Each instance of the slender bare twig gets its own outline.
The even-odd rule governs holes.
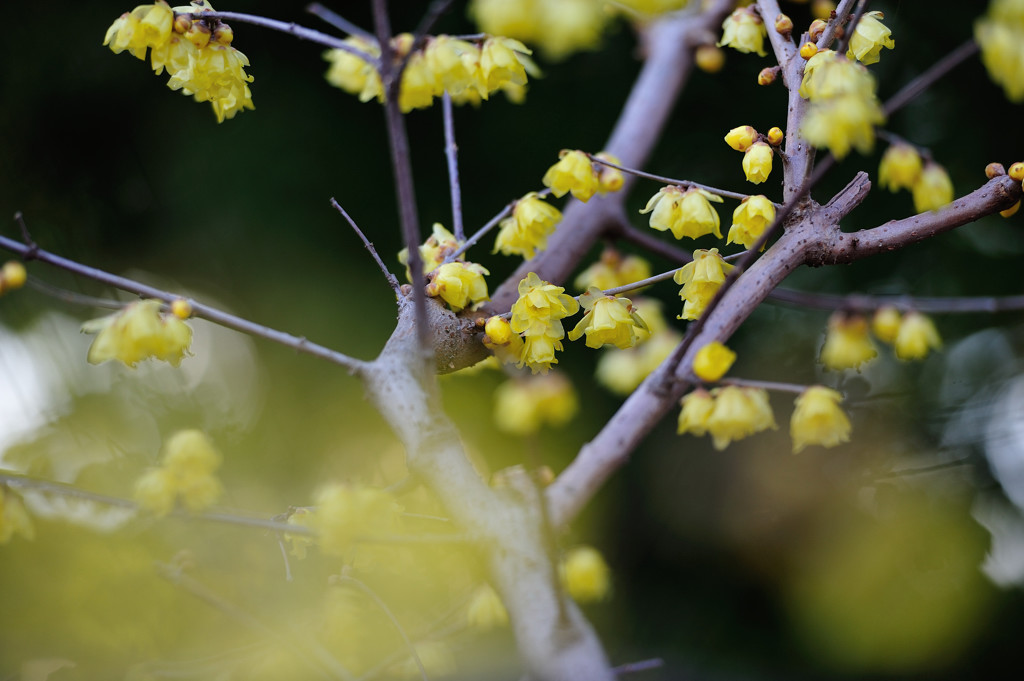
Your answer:
[[[893,307],[903,311],[912,310],[929,313],[992,313],[1024,310],[1024,295],[980,297],[922,297],[910,295],[878,295],[856,294],[845,295],[800,291],[778,288],[773,293],[771,297],[774,301],[809,308],[828,310],[847,310],[857,312],[869,312],[884,307]]]
[[[885,115],[888,117],[911,101],[958,65],[975,54],[980,47],[972,38],[955,49],[908,83],[887,100],[883,107]]]
[[[692,254],[634,227],[624,220],[623,222],[607,231],[606,235],[632,243],[668,260],[684,264],[692,260]]]
[[[72,304],[96,308],[119,310],[125,307],[126,303],[121,301],[85,295],[55,286],[36,277],[30,276],[27,282],[29,286],[50,297]]]
[[[393,291],[398,295],[401,295],[400,285],[397,279],[388,269],[382,260],[379,254],[363,232],[340,204],[332,197],[330,200],[331,205],[342,215],[359,237],[384,275]]]
[[[847,19],[853,7],[857,0],[842,0],[836,8],[834,18],[828,22],[824,30],[817,43],[818,49],[827,49],[833,41],[839,29]],[[836,53],[841,53],[838,49]]]
[[[614,296],[623,293],[641,288],[663,281],[671,279],[679,269],[674,269],[645,279],[603,291],[606,296]],[[579,299],[580,295],[575,298]]]
[[[478,230],[457,249],[451,253],[445,258],[445,262],[452,262],[467,251],[470,247],[474,245],[504,219],[514,208],[517,201],[513,201],[508,204],[494,217]]]
[[[299,39],[316,43],[330,48],[342,50],[360,58],[376,68],[381,68],[376,58],[336,37],[311,29],[300,26],[292,22],[285,22],[251,14],[232,12],[201,12],[192,14],[194,19],[212,18],[247,23],[293,35]]]
[[[692,181],[676,179],[649,173],[617,164],[587,153],[588,157],[594,162],[614,168],[641,178],[653,180],[664,184],[691,187],[703,190],[716,195],[743,201],[752,195],[720,189]]]
[[[22,212],[17,210],[14,215],[15,220],[18,225],[24,244],[29,247],[29,252],[22,256],[27,260],[34,259],[34,254],[38,249],[38,245],[31,236]]]
[[[653,659],[638,661],[617,666],[612,669],[613,673],[619,676],[660,668],[664,666],[664,661],[658,657]]]
[[[852,15],[852,17],[843,35],[838,44],[836,52],[841,55],[846,53],[849,44],[852,37],[855,32],[860,20],[867,8],[868,0],[859,0],[857,6]]]
[[[411,656],[418,668],[423,681],[429,681],[425,667],[416,650],[414,645],[404,628],[391,610],[387,605],[370,587],[360,580],[347,574],[343,574],[339,577],[339,581],[351,583],[374,601],[378,607],[382,610],[392,623],[395,628],[401,636],[407,647]]]
[[[312,355],[344,367],[354,374],[359,374],[364,370],[366,363],[302,338],[263,326],[190,299],[186,299],[192,307],[193,315],[232,329],[284,345],[303,353]],[[16,253],[27,259],[34,259],[116,288],[149,298],[157,299],[169,304],[183,297],[67,259],[34,246],[27,246],[6,237],[0,236],[0,248]]]
[[[373,41],[376,40],[373,34],[345,19],[336,13],[317,2],[313,2],[305,8],[307,12],[317,17],[326,23],[348,34]]]
[[[455,139],[453,116],[453,107],[450,95],[446,89],[442,96],[443,122],[445,142],[445,152],[447,163],[453,218],[452,217],[453,231],[456,240],[461,241],[465,239],[463,220],[460,183],[457,156],[458,150]]]
[[[719,382],[723,385],[733,385],[741,387],[745,387],[763,389],[771,391],[792,393],[797,394],[802,394],[811,386],[790,383],[737,378],[724,378]]]

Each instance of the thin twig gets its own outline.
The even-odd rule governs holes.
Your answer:
[[[22,212],[17,210],[14,215],[14,219],[18,225],[24,244],[29,247],[29,252],[23,255],[25,260],[33,260],[38,249],[38,245],[31,236]]]
[[[837,7],[835,11],[835,18],[828,22],[822,34],[817,43],[818,49],[827,49],[834,39],[837,32],[849,15],[853,5],[858,0],[842,0]]]
[[[623,293],[641,288],[663,281],[670,279],[678,272],[678,268],[657,275],[628,284],[603,291],[604,295],[609,296],[614,296]]]
[[[55,286],[36,277],[30,276],[27,281],[29,286],[42,293],[58,300],[72,304],[95,308],[119,310],[125,307],[127,303],[115,300],[85,295]]]
[[[830,294],[778,288],[772,293],[773,301],[809,308],[828,310],[845,310],[853,312],[869,312],[885,307],[893,307],[902,311],[916,311],[928,313],[992,313],[1024,310],[1024,295],[980,297],[922,297],[907,295]]]
[[[266,339],[345,367],[353,374],[361,374],[367,363],[302,338],[263,326],[190,299],[185,298],[192,307],[193,315],[246,334]],[[160,300],[168,304],[183,297],[67,259],[34,246],[27,246],[6,237],[0,236],[0,248],[43,262],[110,286],[142,296]]]
[[[401,295],[400,285],[397,279],[388,269],[373,245],[351,217],[333,196],[330,200],[331,205],[342,215],[359,237],[384,275],[393,291],[396,295]]]
[[[371,598],[390,620],[403,639],[409,650],[410,654],[418,668],[423,681],[429,681],[426,670],[412,642],[404,629],[391,610],[387,605],[370,587],[360,580],[347,574],[342,574],[339,579],[344,582],[348,582],[354,585]]]
[[[908,83],[887,100],[883,108],[887,118],[911,101],[954,68],[976,53],[979,49],[978,45],[973,39],[969,39],[937,62],[931,67]]]
[[[663,184],[692,187],[703,190],[716,195],[741,201],[750,197],[751,195],[720,189],[692,181],[676,179],[653,174],[616,164],[588,153],[587,156],[594,162],[626,172],[641,178],[653,180]]]
[[[457,249],[448,255],[445,259],[445,263],[452,262],[467,251],[470,247],[474,245],[505,218],[514,208],[517,201],[513,201],[508,204],[495,216],[469,238]]]
[[[846,53],[849,44],[862,16],[867,8],[868,0],[859,0],[859,1],[845,32],[839,42],[836,53],[842,55]]]
[[[380,70],[378,59],[336,37],[311,29],[300,26],[292,22],[285,22],[251,14],[232,12],[201,12],[192,14],[194,19],[214,18],[251,24],[289,34],[301,39],[350,53]]]
[[[622,676],[626,675],[663,667],[665,662],[660,658],[654,658],[620,665],[612,669],[613,673],[618,676]]]
[[[762,389],[773,391],[798,394],[803,394],[811,386],[790,383],[737,378],[723,378],[719,384]]]
[[[372,41],[376,40],[373,34],[349,21],[319,3],[315,2],[306,7],[306,11],[332,26],[348,34]]]
[[[453,230],[456,240],[461,241],[465,239],[459,174],[457,156],[458,149],[455,139],[453,116],[453,106],[449,93],[445,90],[442,96],[442,103],[444,127],[445,145],[453,218]]]
[[[691,254],[624,222],[606,233],[610,236],[627,241],[643,248],[670,261],[686,264],[693,259]]]
[[[891,473],[872,476],[869,481],[874,482],[900,478],[910,476],[927,474],[964,466],[971,466],[975,464],[972,457],[965,457],[960,459],[926,466],[906,468],[893,471]]]

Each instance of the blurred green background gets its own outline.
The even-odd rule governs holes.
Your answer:
[[[847,394],[855,441],[837,449],[790,455],[787,396],[772,397],[780,429],[714,452],[707,440],[676,436],[671,418],[650,435],[564,541],[598,545],[614,570],[614,596],[588,610],[616,663],[661,656],[667,665],[638,679],[1004,678],[1016,671],[1024,576],[1024,531],[1011,474],[1022,454],[1021,314],[938,316],[946,350],[921,364],[903,365],[886,353],[863,373],[825,373],[814,363],[828,313],[768,305],[758,311],[729,344],[741,355],[733,376],[837,386]],[[393,328],[393,296],[356,238],[327,202],[336,196],[392,265],[400,246],[382,110],[326,85],[321,48],[256,27],[234,23],[235,46],[250,57],[255,109],[218,126],[209,107],[173,92],[140,61],[100,46],[107,26],[131,6],[104,2],[28,4],[9,16],[0,66],[0,217],[22,210],[39,245],[70,258],[217,303],[243,316],[363,358],[373,357]],[[269,516],[306,503],[324,480],[390,483],[402,474],[399,448],[346,372],[274,345],[196,322],[196,354],[182,368],[88,366],[78,323],[97,314],[26,291],[0,299],[0,391],[4,392],[0,440],[3,465],[122,497],[178,427],[205,428],[224,452],[225,505]],[[153,663],[231,658],[172,669],[196,678],[246,677],[249,630],[158,577],[152,561],[171,561],[184,550],[216,593],[286,627],[320,606],[329,562],[317,557],[293,566],[297,579],[285,583],[276,539],[260,532],[172,520],[127,522],[88,505],[53,513],[113,531],[93,533],[65,520],[37,517],[37,539],[0,546],[0,679],[21,678],[27,660],[72,659],[53,679],[160,678]],[[600,151],[640,65],[635,36],[619,21],[596,50],[543,66],[523,106],[496,100],[455,112],[467,230],[484,223],[512,198],[533,190],[562,147]],[[958,295],[1019,294],[1024,235],[1019,217],[989,218],[918,246],[848,266],[797,271],[784,285],[810,291]],[[784,126],[785,92],[753,84],[765,61],[730,51],[721,74],[694,72],[647,170],[744,192],[740,158],[720,141],[733,125]],[[893,118],[888,129],[932,150],[962,196],[984,182],[984,164],[1022,158],[1021,107],[1008,103],[974,58]],[[504,379],[496,372],[444,379],[445,399],[471,450],[487,471],[526,461],[529,447],[558,472],[620,404],[593,380],[594,353],[576,344],[560,360],[581,395],[581,412],[568,427],[530,441],[497,433],[491,422],[491,392]],[[898,45],[874,67],[883,99],[966,38],[983,3],[880,3]],[[407,116],[424,235],[435,220],[451,226],[439,106]],[[518,678],[509,633],[456,636],[465,678]],[[843,224],[848,231],[912,213],[910,195],[875,192]],[[851,154],[814,193],[822,202],[863,168],[874,178],[883,144],[869,158]],[[218,6],[325,28],[298,3],[244,2]],[[96,284],[32,263],[30,273],[77,292],[111,295]],[[395,30],[414,28],[427,3],[392,3]],[[516,263],[489,256],[487,242],[473,256],[492,270],[492,288]],[[472,32],[461,2],[438,31]],[[368,2],[335,5],[347,18],[369,27]],[[679,303],[674,287],[651,291],[674,317]],[[629,201],[638,210],[658,186],[640,183]],[[783,3],[799,28],[808,22],[808,5]],[[779,198],[779,168],[763,190]],[[938,465],[928,474],[898,473]],[[12,220],[0,232],[18,234]]]

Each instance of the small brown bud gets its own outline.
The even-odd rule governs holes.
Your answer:
[[[222,45],[230,45],[233,39],[233,31],[229,25],[220,22],[213,31],[212,40],[216,43]]]
[[[779,14],[775,19],[774,24],[775,30],[782,35],[787,36],[793,31],[793,22],[786,14]]]
[[[815,19],[811,24],[808,30],[808,34],[811,41],[816,42],[822,35],[826,27],[826,22],[820,19]]]
[[[174,18],[173,29],[177,34],[185,34],[192,25],[192,17],[186,14],[176,14]]]
[[[778,67],[766,67],[759,72],[757,80],[758,84],[763,86],[772,84],[776,79],[778,71]]]
[[[1007,175],[1005,167],[1000,163],[994,162],[988,164],[985,168],[985,174],[988,179],[993,179],[996,177]]]

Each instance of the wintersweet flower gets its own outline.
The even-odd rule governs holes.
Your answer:
[[[743,7],[735,10],[723,21],[723,35],[717,46],[727,46],[743,53],[755,53],[762,57],[767,56],[764,47],[764,39],[767,35],[767,31],[763,21],[754,9]]]
[[[534,374],[546,374],[550,369],[552,364],[558,363],[555,353],[564,350],[560,339],[565,336],[563,328],[560,322],[551,324],[543,331],[533,334],[523,334],[523,347],[517,367],[528,366]]]
[[[759,136],[756,130],[751,126],[741,126],[731,129],[724,139],[727,144],[736,151],[745,152],[757,141]]]
[[[620,252],[612,248],[606,248],[598,261],[591,265],[578,275],[574,282],[574,286],[580,290],[585,290],[592,286],[605,290],[627,285],[651,277],[651,271],[650,264],[644,259],[634,255],[623,256]]]
[[[383,90],[378,71],[371,64],[356,55],[342,49],[331,49],[324,52],[322,57],[331,64],[325,76],[328,83],[351,94],[357,95],[361,102],[366,102],[374,98],[383,99]],[[374,58],[380,58],[380,48],[377,42],[357,36],[352,36],[345,39],[345,43]]]
[[[327,555],[343,555],[347,553],[355,540],[360,536],[393,535],[400,529],[401,514],[404,510],[389,492],[380,489],[335,483],[324,488],[317,494],[315,515],[309,524],[319,532],[321,550]]]
[[[140,5],[129,13],[124,13],[109,27],[104,39],[103,45],[108,45],[116,55],[127,49],[129,53],[141,60],[145,60],[148,48],[160,48],[170,40],[174,18],[174,12],[166,2],[161,1],[151,5]]]
[[[488,92],[487,80],[482,71],[480,47],[473,43],[445,35],[440,35],[427,40],[426,46],[422,52],[425,66],[434,78],[432,97],[440,96],[446,91],[455,96],[462,94],[465,90],[474,90],[485,100]],[[500,78],[500,71],[494,74],[496,79]]]
[[[28,277],[26,268],[21,262],[14,260],[5,262],[0,270],[0,296],[10,291],[22,288],[26,282]]]
[[[599,190],[599,179],[591,161],[584,152],[577,150],[563,150],[560,154],[560,160],[548,169],[541,182],[546,186],[550,188],[553,195],[560,198],[570,191],[575,198],[585,203]]]
[[[713,391],[714,407],[706,422],[706,430],[711,434],[714,448],[720,451],[726,448],[731,442],[765,430],[777,428],[770,405],[767,391],[763,389],[727,386]]]
[[[8,544],[16,533],[29,540],[35,539],[34,526],[21,498],[4,485],[0,485],[0,545]]]
[[[521,56],[532,54],[531,50],[516,39],[490,37],[484,42],[480,55],[480,68],[487,92],[492,92],[509,84],[520,86],[526,85],[527,80],[527,72]]]
[[[829,448],[850,440],[851,422],[839,406],[843,398],[839,392],[822,386],[811,386],[795,399],[795,406],[790,425],[790,432],[793,443],[793,452],[798,453],[808,445],[819,445]]]
[[[599,601],[605,599],[609,595],[611,586],[610,570],[601,553],[591,546],[578,546],[568,551],[562,561],[560,570],[566,591],[577,602],[582,603]]]
[[[911,144],[897,143],[889,146],[883,155],[879,167],[879,184],[890,191],[895,192],[900,189],[912,189],[917,183],[922,171],[922,160],[916,149]]]
[[[698,249],[693,252],[694,260],[678,270],[673,278],[676,283],[682,285],[680,296],[685,302],[683,311],[678,319],[691,320],[699,318],[706,306],[715,295],[727,276],[734,266],[726,263],[716,249]]]
[[[766,229],[775,221],[776,212],[774,204],[763,195],[757,195],[745,198],[733,213],[733,223],[729,230],[727,243],[739,243],[749,249],[753,247],[761,237]]]
[[[599,360],[595,372],[596,380],[612,392],[621,395],[628,395],[672,353],[682,339],[681,334],[673,329],[664,329],[652,333],[647,340],[639,340],[643,333],[638,331],[638,346],[625,350],[610,349],[605,351]],[[641,310],[641,314],[652,328],[651,318],[646,310]]]
[[[485,583],[478,587],[474,592],[469,603],[466,614],[467,622],[470,626],[484,631],[507,625],[509,620],[507,611],[496,591],[490,585]]]
[[[895,353],[898,359],[905,360],[921,360],[925,358],[931,349],[940,349],[942,344],[936,328],[930,318],[916,311],[911,311],[904,316],[894,343]]]
[[[221,456],[207,436],[199,430],[184,430],[176,433],[164,444],[160,467],[149,470],[136,481],[134,495],[141,507],[159,516],[165,516],[179,503],[190,511],[195,512],[208,508],[223,494],[223,488],[215,474],[221,463]]]
[[[695,239],[708,234],[713,234],[718,238],[723,238],[720,229],[720,219],[716,210],[712,207],[710,202],[722,203],[722,198],[704,190],[696,188],[685,190],[677,186],[666,186],[653,196],[639,213],[643,214],[651,213],[649,223],[652,228],[661,231],[671,231],[677,240],[687,236]]]
[[[856,59],[866,65],[874,64],[879,61],[882,48],[892,49],[896,46],[891,36],[891,30],[883,24],[884,14],[879,11],[871,11],[862,15],[849,42],[847,57],[851,59]]]
[[[616,168],[601,164],[597,164],[596,169],[598,177],[598,192],[603,195],[609,193],[618,191],[624,186],[624,178],[622,172]],[[598,152],[595,157],[621,166],[621,162],[618,157],[606,152]]]
[[[875,336],[880,340],[889,344],[893,344],[898,336],[900,326],[902,322],[902,316],[900,312],[896,307],[890,305],[879,308],[875,313],[872,319],[872,330]]]
[[[742,167],[747,181],[758,185],[766,180],[772,171],[773,150],[769,145],[763,142],[756,142],[746,150],[742,162]]]
[[[512,379],[499,386],[495,392],[494,421],[499,430],[516,435],[526,435],[538,432],[542,426],[559,427],[567,423],[577,414],[579,406],[577,395],[570,381],[559,373],[549,373],[545,375]]]
[[[486,282],[483,277],[490,272],[479,264],[456,261],[439,266],[432,274],[431,282],[427,287],[427,294],[434,297],[441,297],[455,313],[471,305],[489,299]]]
[[[428,274],[441,265],[447,257],[461,247],[462,242],[457,240],[452,233],[439,223],[434,223],[432,227],[432,234],[419,248],[420,255],[423,263],[423,274]],[[408,267],[408,248],[403,248],[398,254],[398,259],[401,264],[406,266],[406,276],[408,281],[412,282],[412,277]]]
[[[547,239],[561,219],[560,211],[546,202],[535,192],[530,192],[516,202],[511,215],[500,222],[500,230],[496,238],[494,252],[500,252],[506,255],[520,255],[530,260],[537,252],[546,249]]]
[[[531,271],[518,285],[519,299],[512,305],[510,326],[513,331],[523,335],[524,347],[518,366],[528,365],[534,373],[547,371],[556,362],[554,352],[563,348],[560,341],[564,336],[564,330],[560,320],[577,312],[579,308],[578,301],[564,293],[564,288],[556,286],[542,280]]]
[[[874,126],[884,122],[885,116],[875,94],[876,83],[865,67],[840,56],[829,50],[822,50],[808,60],[799,92],[801,96],[809,99],[811,104],[801,130],[809,142],[815,146],[828,148],[838,158],[844,158],[853,147],[862,153],[870,152],[874,142]]]
[[[524,346],[523,340],[517,333],[513,332],[508,321],[499,316],[493,316],[486,321],[485,328],[485,334],[483,338],[483,344],[503,363],[520,363]]]
[[[1003,88],[1006,95],[1013,102],[1024,102],[1024,70],[1021,66],[1024,61],[1024,8],[1018,0],[993,0],[989,5],[989,12],[975,24],[975,39],[980,46],[982,61],[992,80]]]
[[[920,213],[927,211],[936,211],[953,201],[954,195],[954,189],[949,175],[941,165],[930,161],[924,167],[918,179],[911,188],[915,209]]]
[[[569,341],[574,341],[586,333],[586,346],[597,349],[609,343],[620,349],[624,349],[634,346],[638,340],[634,328],[647,329],[647,325],[634,309],[629,299],[605,295],[596,287],[592,287],[579,298],[587,313],[568,335]]]
[[[113,315],[85,322],[82,326],[82,332],[97,334],[89,349],[87,358],[90,363],[97,364],[110,360],[116,359],[133,368],[140,361],[151,358],[166,361],[177,367],[187,354],[192,337],[192,329],[176,316],[161,314],[162,303],[157,300],[144,300],[130,304]]]
[[[699,388],[684,396],[681,401],[681,411],[678,419],[677,434],[689,433],[699,437],[707,433],[709,419],[715,407],[715,400],[709,391]]]
[[[189,70],[173,72],[167,86],[174,90],[181,89],[184,94],[193,96],[194,100],[198,102],[210,101],[219,123],[231,118],[237,113],[245,109],[254,109],[251,93],[247,83],[252,82],[254,77],[245,73],[244,68],[250,64],[246,55],[229,45],[211,43],[199,51],[198,59],[192,64]]]
[[[877,356],[877,351],[868,334],[868,323],[864,317],[837,312],[830,317],[824,343],[820,355],[820,360],[828,369],[839,370],[855,368]]]
[[[704,382],[716,382],[726,374],[736,359],[736,353],[718,341],[712,341],[701,348],[694,357],[693,364],[694,374]]]

